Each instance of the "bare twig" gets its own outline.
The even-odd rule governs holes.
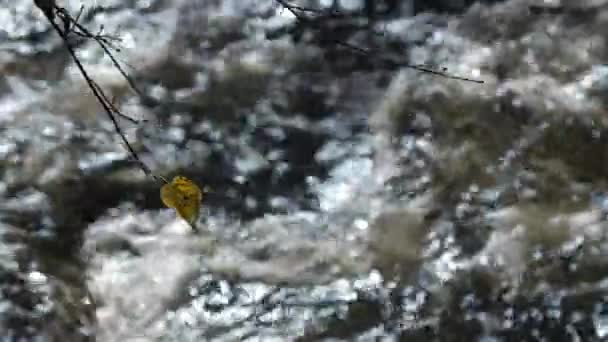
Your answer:
[[[112,54],[109,47],[109,40],[100,34],[96,35],[92,34],[88,30],[78,23],[78,19],[73,18],[65,9],[56,5],[54,0],[34,0],[35,4],[45,15],[47,19],[57,33],[62,39],[65,46],[77,67],[87,83],[90,89],[101,105],[112,123],[116,132],[120,137],[124,146],[128,151],[132,158],[139,166],[144,173],[151,176],[158,181],[167,182],[164,178],[154,175],[144,162],[139,157],[137,153],[127,139],[115,116],[119,116],[135,123],[140,122],[125,115],[108,99],[103,90],[89,75],[77,55],[69,39],[70,32],[78,35],[95,40],[109,57],[114,65],[128,82],[131,88],[139,95],[141,94],[135,84],[132,80],[116,60]],[[55,20],[56,18],[60,18],[63,24],[63,30]],[[79,18],[83,10],[81,10],[77,18]]]
[[[286,1],[282,0],[274,0],[278,3],[284,8],[288,10],[293,13],[297,18],[302,16],[299,12],[304,12],[313,13],[319,15],[345,16],[343,13],[332,10],[323,10],[312,8],[295,5],[291,4]]]
[[[431,69],[431,68],[421,65],[408,64],[408,63],[397,61],[387,58],[379,58],[382,62],[390,66],[396,67],[400,67],[412,69],[417,71],[427,73],[446,78],[451,79],[464,81],[478,83],[484,83],[484,81],[450,74],[442,70]],[[336,44],[348,48],[354,52],[363,55],[372,57],[375,56],[378,58],[374,52],[358,47],[347,42],[339,41],[335,41]]]
[[[398,61],[391,58],[383,57],[379,52],[359,47],[340,39],[328,39],[327,41],[333,43],[334,45],[343,47],[357,54],[367,56],[370,60],[375,59],[387,66],[406,68],[450,79],[471,82],[480,84],[485,82],[482,80],[474,79],[451,74],[446,72],[445,68],[440,70],[421,65],[416,65],[401,61]],[[324,29],[321,25],[323,19],[334,19],[338,17],[347,17],[346,14],[341,14],[333,10],[326,11],[324,10],[299,6],[291,4],[284,0],[274,0],[281,6],[292,13],[301,25],[314,30],[321,31]]]
[[[77,28],[84,37],[93,39],[98,43],[105,53],[110,59],[113,64],[121,74],[127,81],[129,85],[137,95],[141,97],[142,95],[132,79],[123,69],[117,61],[111,52],[109,46],[115,50],[119,50],[112,46],[110,41],[109,36],[102,35],[101,33],[94,35],[79,23],[77,19],[72,18],[67,11],[63,8],[57,8],[57,13],[63,21],[69,23],[73,28]],[[64,36],[67,36],[67,33],[64,33]],[[117,38],[112,38],[115,40]]]

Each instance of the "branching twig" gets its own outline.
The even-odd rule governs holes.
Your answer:
[[[484,83],[484,81],[455,75],[446,72],[445,69],[439,70],[421,65],[416,65],[386,57],[382,57],[378,52],[359,47],[340,39],[328,39],[328,41],[338,46],[341,46],[357,54],[365,56],[371,59],[376,59],[388,66],[395,67],[407,68],[434,75],[451,79],[476,83]],[[347,16],[333,10],[327,11],[323,10],[299,6],[291,4],[284,0],[274,0],[282,7],[292,13],[300,25],[319,31],[323,31],[323,27],[319,25],[323,19],[334,19],[340,17],[345,17]],[[312,14],[316,17],[311,17]]]
[[[45,15],[47,19],[57,33],[62,39],[66,48],[80,72],[84,78],[93,94],[101,105],[111,121],[117,134],[119,135],[125,147],[128,151],[132,158],[139,166],[146,175],[150,175],[155,179],[167,183],[164,178],[154,175],[144,162],[140,159],[137,153],[127,139],[118,122],[115,116],[119,116],[135,123],[140,122],[123,114],[105,94],[101,87],[89,75],[77,55],[69,39],[70,33],[94,40],[100,45],[106,55],[108,55],[113,64],[127,81],[132,89],[139,95],[142,95],[133,81],[123,69],[114,57],[110,50],[113,49],[108,38],[100,34],[94,35],[84,27],[77,22],[82,12],[82,8],[76,19],[71,16],[64,8],[57,6],[54,0],[34,0],[35,4]],[[63,30],[55,20],[57,18],[61,19],[63,26]]]
[[[111,45],[110,36],[102,35],[101,33],[94,35],[79,23],[77,19],[72,18],[64,8],[57,7],[56,11],[58,15],[66,24],[71,26],[73,31],[76,27],[79,31],[74,31],[83,36],[95,40],[105,53],[110,59],[112,63],[127,81],[129,85],[137,95],[141,97],[141,93],[130,76],[127,74],[115,58],[109,49],[119,50]],[[69,32],[65,32],[63,36],[67,36]],[[112,37],[115,41],[117,39]]]

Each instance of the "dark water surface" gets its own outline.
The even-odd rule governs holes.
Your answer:
[[[288,36],[269,41],[267,35],[294,24],[294,17],[269,0],[169,0],[97,1],[82,14],[82,23],[94,31],[102,24],[107,32],[120,34],[122,49],[118,56],[145,95],[136,97],[94,42],[77,41],[77,50],[88,71],[125,112],[143,123],[120,122],[144,162],[166,178],[180,173],[207,187],[198,236],[159,201],[159,184],[144,175],[132,161],[56,35],[29,0],[0,2],[0,319],[0,341],[376,341],[601,341],[608,338],[608,221],[608,117],[606,112],[608,84],[608,1],[429,1],[377,2],[390,11],[378,15],[372,27],[383,34],[352,34],[348,41],[410,63],[445,68],[451,73],[485,81],[480,84],[388,67],[344,50],[307,45],[315,32],[304,32],[298,45]],[[358,1],[342,1],[342,11],[359,9]],[[76,14],[80,1],[65,1],[67,9]]]

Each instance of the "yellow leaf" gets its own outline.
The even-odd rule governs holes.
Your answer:
[[[202,198],[202,192],[196,184],[184,176],[175,176],[171,182],[166,184],[161,187],[160,196],[162,201],[167,207],[175,209],[179,215],[191,225],[193,225],[197,219],[199,215]]]

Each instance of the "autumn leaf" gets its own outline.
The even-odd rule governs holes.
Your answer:
[[[180,217],[181,217],[185,220],[194,228],[194,224],[199,216],[202,197],[202,191],[193,181],[183,176],[177,176],[169,183],[167,183],[161,187],[160,194],[161,200],[167,207],[175,209]]]

